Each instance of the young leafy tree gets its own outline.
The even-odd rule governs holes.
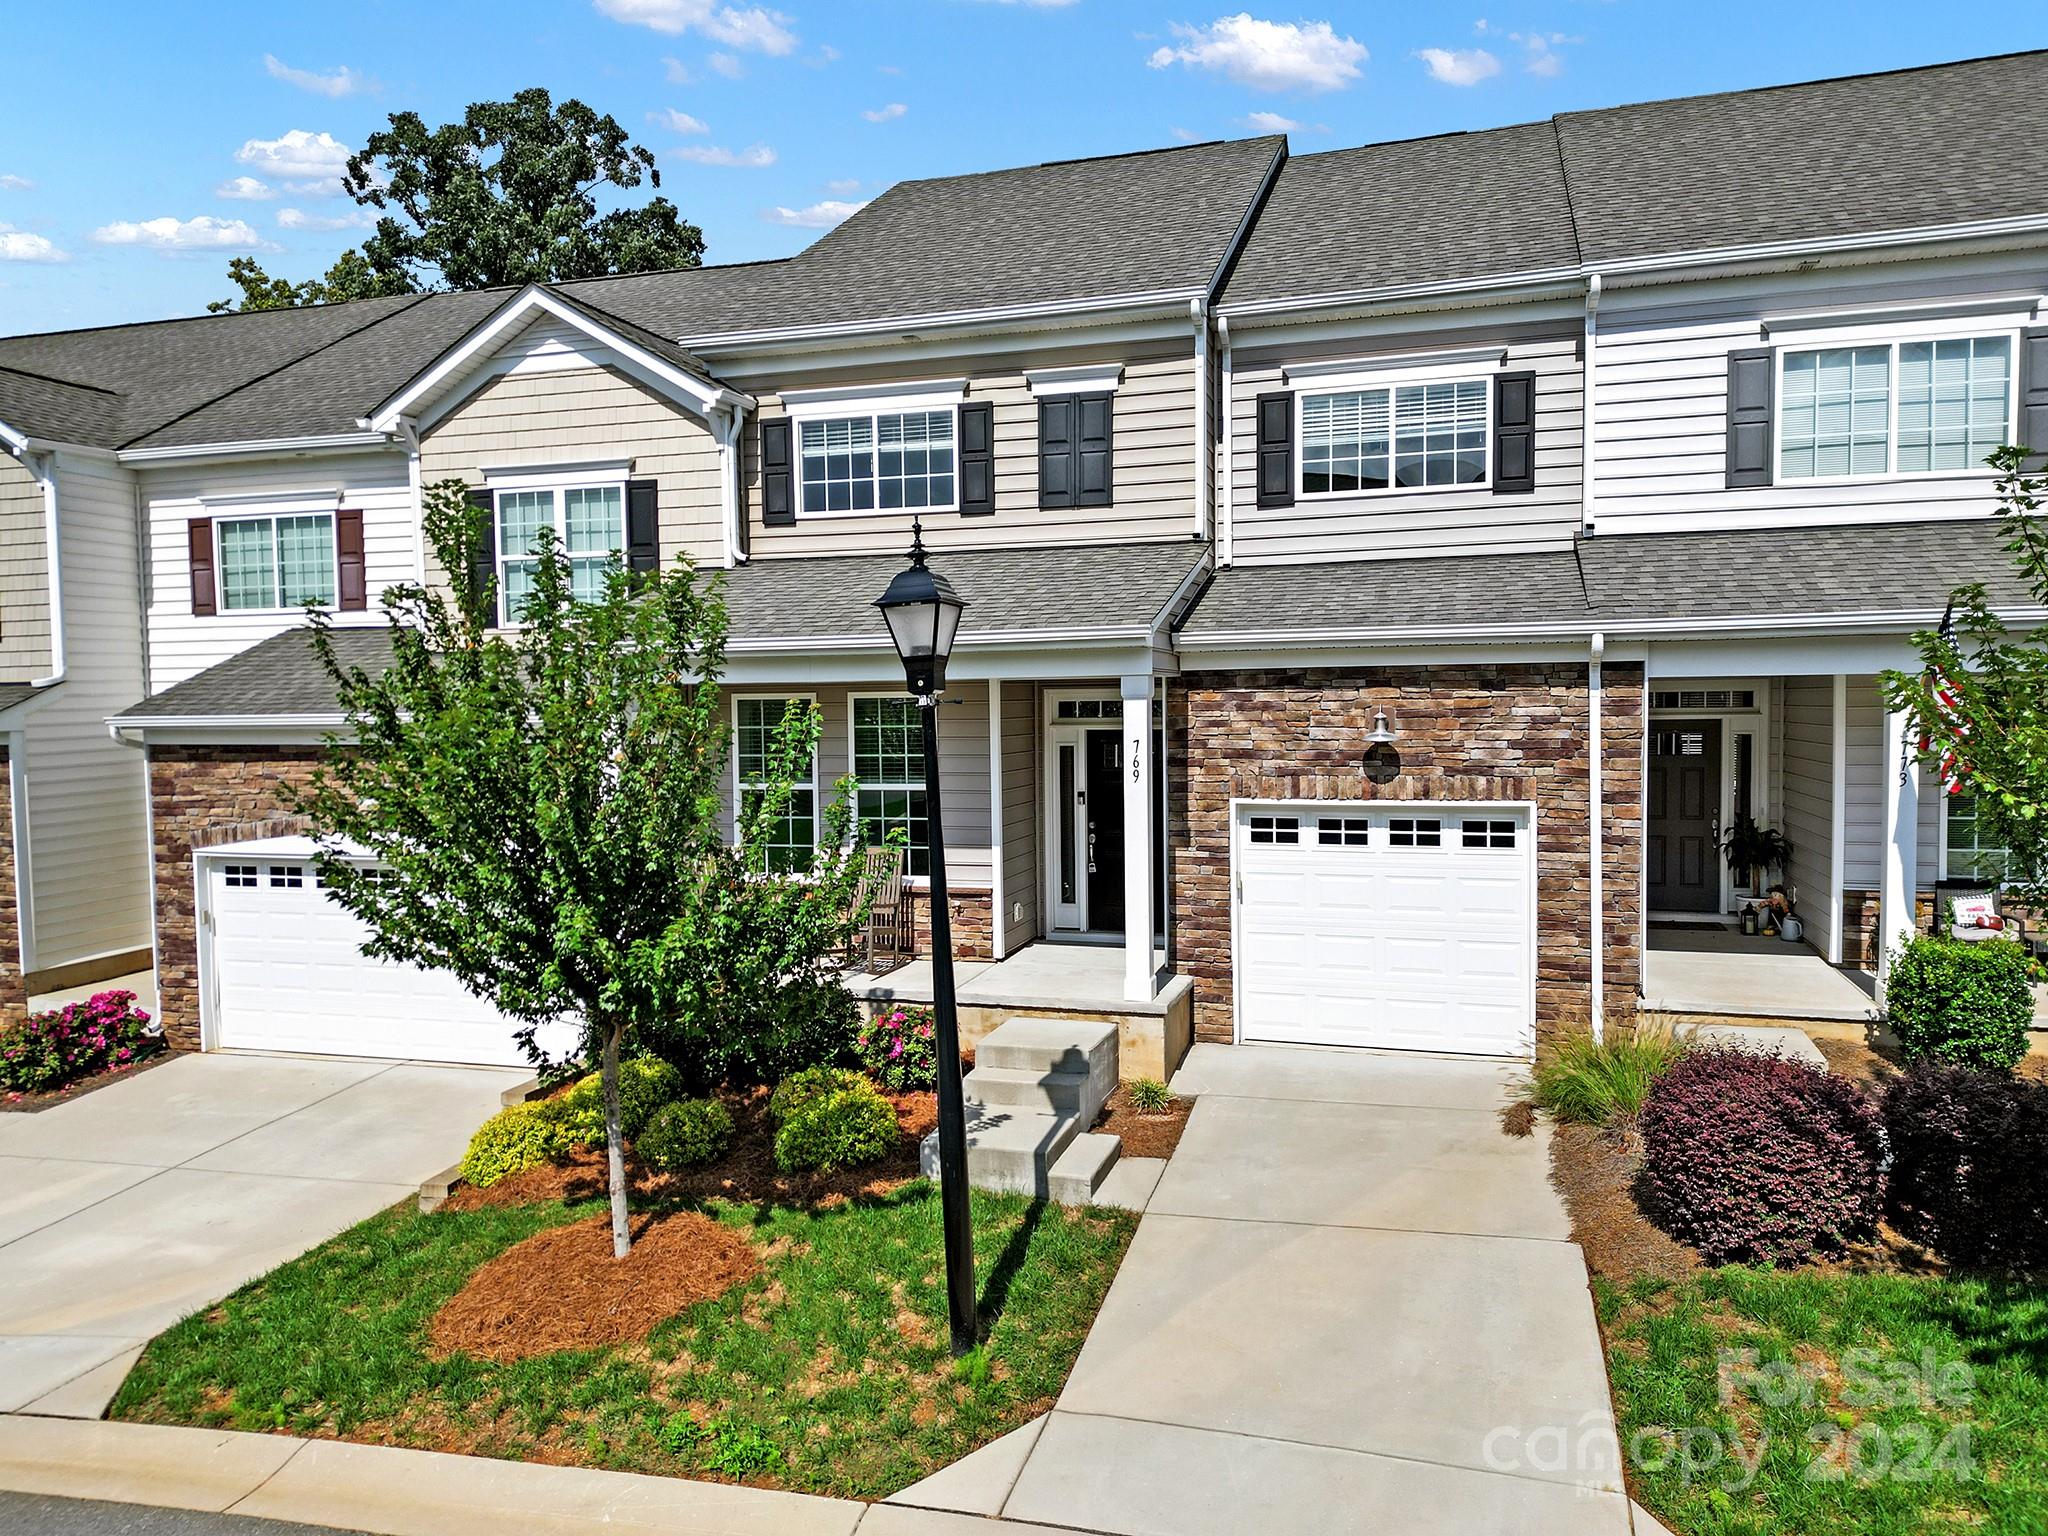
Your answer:
[[[507,101],[472,103],[461,121],[430,129],[416,112],[396,112],[348,163],[342,185],[357,203],[382,215],[361,249],[345,253],[324,278],[295,284],[271,277],[250,257],[231,261],[229,275],[245,296],[208,305],[212,310],[273,308],[398,293],[480,288],[697,266],[704,251],[703,234],[665,196],[600,211],[598,201],[662,184],[651,150],[633,143],[617,120],[571,98],[556,105],[547,89],[533,86]]]
[[[1919,672],[1887,671],[1880,680],[1888,706],[1910,716],[1918,758],[1950,792],[1971,795],[1980,822],[2009,853],[2008,890],[2030,905],[2048,904],[2048,635],[2039,629],[2013,633],[1995,615],[1984,583],[1957,589],[1945,625],[1913,636],[1921,661]],[[2035,605],[2048,606],[2048,530],[2041,515],[2048,477],[2028,470],[2028,453],[2009,446],[1993,453],[1988,461],[2000,472],[1996,488],[2008,552]]]
[[[561,548],[549,541],[539,550],[520,628],[496,629],[495,580],[458,575],[453,594],[414,585],[390,589],[392,663],[377,675],[341,661],[324,615],[314,616],[314,645],[339,695],[349,733],[335,741],[298,803],[322,843],[321,871],[333,898],[372,929],[367,953],[449,972],[518,1023],[516,1039],[543,1066],[536,1030],[562,1020],[578,1026],[577,1059],[601,1064],[615,1253],[630,1249],[618,1095],[620,1053],[637,1046],[703,1066],[763,1011],[735,996],[806,994],[853,927],[860,866],[843,789],[823,819],[817,865],[802,877],[767,875],[766,845],[798,779],[807,780],[820,726],[814,709],[791,710],[776,733],[762,789],[745,806],[736,843],[727,845],[721,789],[729,744],[720,686],[727,630],[720,579],[699,580],[685,561],[667,573],[627,574],[614,559],[600,596],[579,602]],[[466,573],[480,526],[458,480],[429,488],[425,525],[443,571]],[[341,855],[343,848],[369,855],[375,869]]]

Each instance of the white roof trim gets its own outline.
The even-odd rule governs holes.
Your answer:
[[[11,427],[4,421],[0,421],[0,443],[5,445],[9,453],[20,456],[26,453],[30,439],[27,435]]]
[[[943,397],[953,402],[965,397],[968,380],[964,377],[797,389],[783,392],[780,398],[784,405],[794,410],[809,406],[862,404],[871,401],[897,400],[902,397]]]
[[[402,418],[415,414],[422,404],[465,379],[476,365],[487,361],[500,343],[537,314],[545,313],[612,349],[629,365],[701,417],[707,417],[713,409],[752,404],[751,399],[660,357],[537,285],[529,285],[471,334],[373,412],[367,422],[377,432],[396,432]]]
[[[1291,365],[1283,369],[1283,381],[1290,386],[1314,385],[1335,386],[1358,381],[1382,382],[1400,378],[1445,378],[1480,375],[1497,370],[1508,356],[1506,346],[1483,346],[1408,353],[1375,355]]]
[[[1188,300],[1204,298],[1205,289],[1179,288],[1112,297],[1038,302],[866,320],[695,334],[680,339],[680,344],[693,351],[757,345],[761,343],[894,333],[1088,314],[1096,312],[1184,306]]]
[[[1762,329],[1766,335],[1782,332],[1801,332],[1839,327],[1926,322],[1987,316],[2007,316],[2032,320],[2043,302],[2040,293],[2012,293],[2000,295],[1978,296],[1967,299],[1769,315],[1762,319]]]
[[[307,452],[356,448],[378,448],[391,446],[390,430],[367,430],[358,432],[257,440],[247,440],[118,450],[115,456],[123,464],[142,464],[222,457],[273,456]]]
[[[1120,386],[1124,369],[1120,362],[1024,370],[1028,392],[1036,398],[1082,393],[1115,393]]]

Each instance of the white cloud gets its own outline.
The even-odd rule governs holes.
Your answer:
[[[276,191],[266,183],[256,178],[244,175],[223,182],[214,189],[214,196],[227,200],[266,201],[276,197]]]
[[[1147,61],[1153,69],[1179,65],[1222,72],[1233,81],[1256,89],[1324,91],[1344,88],[1360,76],[1359,66],[1369,57],[1367,47],[1348,36],[1339,36],[1327,21],[1292,23],[1265,21],[1240,12],[1201,28],[1177,23],[1169,29],[1179,41],[1156,48]]]
[[[864,110],[861,115],[870,123],[883,123],[903,117],[909,109],[902,102],[892,102],[880,108]]]
[[[728,79],[740,79],[745,71],[741,60],[733,54],[722,52],[714,52],[707,57],[707,63],[714,72]]]
[[[272,54],[266,54],[263,59],[266,70],[271,77],[307,91],[332,98],[340,98],[374,89],[374,82],[344,64],[326,73],[289,66]]]
[[[325,131],[314,133],[301,129],[293,129],[273,140],[250,139],[235,153],[236,160],[268,176],[285,181],[294,192],[333,196],[341,191],[340,179],[352,151]]]
[[[842,57],[841,51],[835,46],[828,44],[821,44],[816,53],[803,61],[809,66],[815,68],[827,67]]]
[[[15,191],[32,190],[36,184],[32,179],[13,174],[0,174],[0,190]]]
[[[1565,64],[1557,48],[1579,42],[1581,38],[1554,33],[1511,34],[1512,39],[1523,44],[1525,48],[1524,68],[1527,72],[1544,77],[1554,77],[1562,73]]]
[[[1499,73],[1501,65],[1497,57],[1484,49],[1454,50],[1432,47],[1418,50],[1416,56],[1424,62],[1431,76],[1439,82],[1457,86],[1470,86]]]
[[[892,76],[901,76],[904,72],[901,66],[890,64],[876,66],[877,73]]]
[[[790,28],[790,18],[767,7],[724,5],[714,0],[594,0],[599,12],[620,23],[644,26],[669,36],[694,32],[728,47],[756,50],[774,56],[784,56],[795,50],[799,39]]]
[[[377,215],[371,209],[360,209],[344,214],[333,216],[314,215],[294,207],[288,207],[278,211],[276,222],[280,228],[299,231],[322,232],[356,228],[371,228],[377,224]]]
[[[1253,111],[1243,119],[1246,126],[1261,134],[1285,133],[1302,130],[1303,124],[1280,114],[1266,111]]]
[[[663,109],[648,113],[649,121],[678,133],[695,135],[708,133],[710,129],[706,123],[688,113],[675,109]]]
[[[862,184],[861,178],[842,178],[826,182],[826,190],[840,197],[850,196],[861,188]]]
[[[271,248],[252,226],[241,220],[223,220],[204,215],[184,221],[168,216],[138,222],[116,221],[93,231],[91,238],[99,244],[141,246],[161,250],[257,250]]]
[[[707,166],[740,168],[764,168],[774,165],[777,159],[776,151],[764,144],[756,144],[741,151],[721,146],[682,146],[670,152],[672,156],[693,163]]]
[[[15,229],[11,224],[0,223],[0,261],[45,264],[61,263],[69,260],[69,256],[46,237]]]
[[[692,84],[696,81],[693,72],[680,60],[672,56],[664,56],[662,60],[667,81],[673,84]]]
[[[789,227],[812,229],[824,229],[834,227],[867,206],[866,201],[823,200],[800,209],[778,206],[762,211],[762,218],[769,222]]]

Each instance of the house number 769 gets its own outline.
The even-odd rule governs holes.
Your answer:
[[[1141,776],[1140,754],[1142,737],[1133,737],[1133,749],[1130,757],[1132,782],[1137,783]]]

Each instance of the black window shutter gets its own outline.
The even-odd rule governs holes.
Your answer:
[[[2038,473],[2048,468],[2048,327],[2037,327],[2022,331],[2019,378],[2018,445],[2029,451],[2025,466],[2027,473]]]
[[[658,483],[650,478],[626,482],[626,565],[629,571],[640,573],[655,572],[660,566],[658,511]]]
[[[1075,445],[1075,399],[1069,396],[1041,398],[1039,415],[1040,507],[1049,509],[1070,508],[1076,506]]]
[[[211,616],[217,614],[217,593],[213,529],[213,521],[210,517],[189,520],[188,529],[188,549],[190,566],[191,611],[196,616]]]
[[[1113,393],[1074,396],[1074,504],[1078,507],[1106,507],[1113,503]]]
[[[493,493],[486,487],[471,487],[467,494],[470,505],[482,514],[470,555],[468,577],[472,592],[479,602],[486,602],[495,589],[497,536]]]
[[[343,611],[361,611],[367,609],[367,592],[363,515],[358,509],[338,509],[335,515],[335,530],[337,565],[337,608]]]
[[[1772,484],[1773,390],[1774,354],[1769,347],[1730,353],[1728,367],[1726,486],[1730,488],[1764,486]]]
[[[762,491],[762,522],[768,526],[792,525],[796,521],[794,471],[792,445],[792,424],[788,418],[762,419],[759,425]]]
[[[1532,370],[1500,374],[1495,379],[1493,443],[1493,490],[1495,494],[1530,493],[1536,488],[1533,458],[1535,427],[1535,374]]]
[[[1257,506],[1262,507],[1292,506],[1295,499],[1293,452],[1293,417],[1294,395],[1290,390],[1258,395],[1256,402],[1257,484]]]
[[[994,514],[993,406],[990,401],[963,403],[959,409],[959,448],[958,457],[959,511],[966,516],[985,516]]]

